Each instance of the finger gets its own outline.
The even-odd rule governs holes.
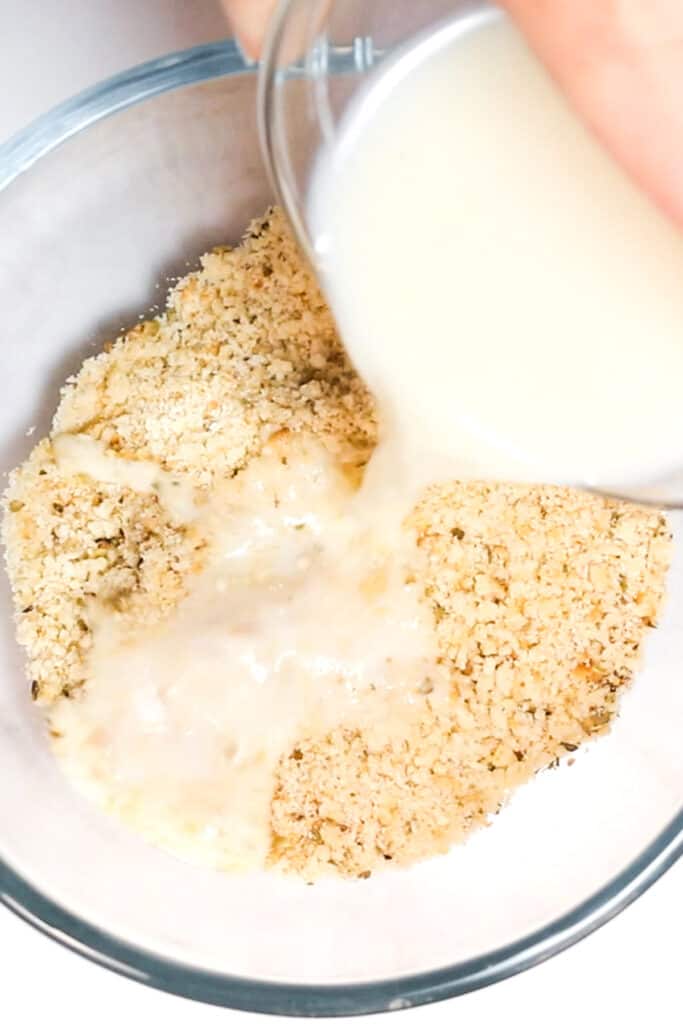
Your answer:
[[[622,0],[598,3],[594,0],[501,0],[583,118],[632,177],[683,227],[683,14],[682,0]]]
[[[254,61],[260,57],[263,42],[269,20],[278,0],[223,0],[223,4],[236,36],[246,56]]]

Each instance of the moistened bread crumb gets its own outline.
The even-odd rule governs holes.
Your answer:
[[[312,878],[331,871],[360,877],[389,862],[403,864],[445,850],[498,809],[511,789],[609,725],[622,687],[631,680],[647,628],[657,622],[670,555],[670,533],[661,513],[563,488],[471,482],[432,487],[409,518],[421,552],[419,588],[432,615],[441,656],[451,676],[452,696],[447,707],[429,700],[381,745],[369,731],[341,726],[323,735],[303,735],[278,765],[271,807],[271,865]],[[276,209],[251,226],[240,248],[215,250],[171,291],[164,315],[136,327],[82,367],[64,389],[51,432],[11,476],[5,499],[3,535],[15,602],[18,638],[26,649],[33,696],[50,714],[87,682],[95,602],[140,624],[158,624],[176,607],[205,563],[207,544],[200,522],[181,518],[153,487],[143,492],[122,481],[108,483],[68,470],[53,441],[58,434],[84,434],[120,460],[143,460],[207,493],[240,471],[274,434],[313,435],[341,462],[357,465],[367,460],[377,438],[373,402],[345,356],[318,288]]]

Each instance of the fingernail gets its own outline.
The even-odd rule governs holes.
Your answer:
[[[239,36],[235,35],[234,40],[238,50],[246,66],[253,67],[258,63],[255,59],[249,55],[245,48],[244,43],[240,40]]]

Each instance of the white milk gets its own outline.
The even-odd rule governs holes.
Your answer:
[[[415,488],[438,477],[473,476],[612,486],[651,479],[683,462],[683,238],[619,170],[579,122],[515,29],[501,17],[479,17],[445,27],[381,67],[345,117],[338,143],[317,169],[309,212],[317,260],[346,345],[356,365],[380,401],[387,441],[370,468],[383,481],[402,473],[400,488]]]
[[[303,738],[323,735],[338,726],[363,729],[367,744],[380,749],[425,709],[449,703],[450,675],[441,664],[431,611],[420,597],[420,555],[409,532],[361,521],[354,515],[356,480],[332,460],[318,441],[289,438],[272,442],[245,470],[221,486],[198,508],[185,481],[185,508],[210,542],[205,571],[188,580],[188,596],[169,617],[155,627],[136,630],[131,618],[95,600],[87,611],[94,628],[87,683],[71,700],[58,702],[50,717],[59,761],[79,788],[158,844],[192,860],[233,871],[264,866],[271,844],[270,811],[278,763]],[[62,435],[53,442],[62,469],[107,482],[120,482],[144,492],[166,485],[161,497],[176,483],[151,463],[130,461],[105,453],[88,437]]]

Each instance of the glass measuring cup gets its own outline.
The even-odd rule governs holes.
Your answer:
[[[274,187],[313,266],[319,264],[312,243],[307,203],[313,173],[323,153],[337,145],[346,113],[380,63],[419,36],[423,37],[444,21],[456,22],[464,34],[482,21],[503,16],[500,11],[482,0],[462,0],[396,4],[383,0],[369,5],[353,0],[290,0],[280,5],[272,27],[261,74],[260,109],[263,150]],[[663,507],[676,508],[683,504],[683,471],[676,462],[676,468],[629,475],[628,483],[601,478],[575,481],[586,489]],[[653,467],[661,464],[653,451]]]

